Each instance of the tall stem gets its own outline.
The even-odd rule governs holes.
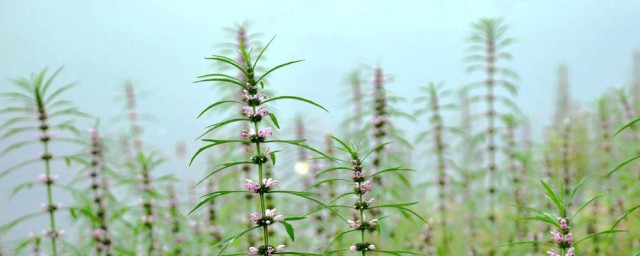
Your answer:
[[[50,234],[53,252],[53,256],[57,256],[57,248],[56,244],[57,236],[55,218],[55,210],[53,209],[52,188],[52,183],[47,181],[47,192],[48,208],[50,224],[51,233]],[[44,151],[45,171],[45,175],[47,180],[51,180],[51,173],[50,160],[51,160],[49,151],[48,140],[43,142]],[[46,137],[46,132],[45,135]]]
[[[259,194],[260,198],[261,214],[262,216],[266,216],[266,211],[265,196],[263,192],[262,192],[260,193]],[[268,248],[269,242],[268,226],[264,224],[263,229],[263,234],[264,244],[265,248]],[[258,163],[258,168],[259,178],[258,183],[262,184],[263,178],[263,165],[262,163]],[[260,143],[261,142],[257,141],[255,142],[256,148],[256,155],[260,155],[262,151],[261,150]],[[259,127],[258,122],[254,122],[254,127],[256,134],[259,132]],[[255,105],[251,108],[253,109],[253,113],[257,113],[257,109]],[[253,80],[253,77],[250,77],[250,80]]]

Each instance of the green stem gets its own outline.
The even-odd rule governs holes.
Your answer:
[[[364,217],[364,210],[361,206],[359,211],[360,213],[360,217],[361,225],[364,225],[365,222]],[[361,231],[361,244],[364,245],[365,241],[365,231],[363,228]],[[361,204],[363,203],[363,199],[362,194],[359,194],[359,200]],[[365,250],[362,250],[362,255],[365,256]],[[358,182],[359,186],[360,188],[362,184],[362,182]]]
[[[266,216],[265,196],[263,192],[259,194],[260,198],[261,213],[263,217]],[[268,227],[267,225],[263,226],[263,234],[264,244],[265,248],[267,248],[269,244],[269,240]],[[258,164],[259,178],[258,183],[262,185],[263,175],[263,167],[262,162]],[[258,157],[261,153],[261,149],[259,141],[256,141],[256,153]],[[258,122],[255,122],[254,125],[255,133],[257,134],[259,133],[259,129]],[[256,108],[257,107],[253,106],[253,113],[256,113]]]
[[[52,184],[49,182],[47,182],[47,197],[49,210],[49,214],[51,234],[52,247],[53,251],[53,256],[57,256],[57,252],[56,243],[57,237],[55,219],[55,214],[51,207],[53,205],[52,192]],[[51,175],[50,158],[46,157],[45,159],[45,174],[47,181],[51,181]],[[49,155],[49,151],[48,142],[44,140],[43,144],[44,148],[44,155],[47,156]]]

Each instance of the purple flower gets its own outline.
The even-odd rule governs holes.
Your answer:
[[[565,235],[564,240],[567,244],[572,244],[573,240],[573,237],[571,233],[567,233],[569,234]]]
[[[250,222],[254,223],[255,224],[262,219],[262,215],[258,213],[252,213],[250,216]]]
[[[255,135],[255,130],[251,129],[250,131],[244,130],[241,132],[240,137],[242,139],[244,139],[252,137]]]
[[[551,238],[553,242],[558,243],[562,243],[563,239],[562,234],[561,234],[558,232],[554,230],[550,231],[551,235],[552,233],[552,238]]]
[[[359,193],[364,195],[365,194],[369,191],[371,191],[373,187],[373,183],[371,181],[367,181],[363,183],[357,183],[356,182],[355,187]]]
[[[259,248],[254,247],[250,247],[249,250],[248,256],[249,254],[250,256],[253,255],[257,254],[259,250],[257,249]]]
[[[565,230],[567,230],[569,228],[567,223],[566,220],[567,219],[559,218],[558,219],[558,220],[560,224],[560,229]]]
[[[351,247],[350,245],[349,251],[350,253],[354,253],[357,249],[358,248],[354,245],[352,245]]]
[[[267,138],[271,136],[272,136],[272,129],[269,127],[263,130],[260,130],[258,133],[258,137],[261,138]]]
[[[248,117],[253,116],[253,108],[249,106],[244,106],[242,109],[242,113],[243,115]]]
[[[245,183],[245,187],[251,192],[254,193],[258,193],[258,192],[261,188],[262,187],[258,184],[248,179],[247,179]]]

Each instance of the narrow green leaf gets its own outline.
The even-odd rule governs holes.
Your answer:
[[[293,96],[280,96],[272,98],[266,100],[262,102],[262,104],[273,101],[284,99],[289,99],[296,100],[300,101],[305,102],[318,107],[322,109],[327,112],[329,112],[327,109],[316,103],[312,101],[301,97]]]
[[[199,118],[205,113],[211,109],[222,104],[229,103],[239,103],[241,102],[231,100],[228,100],[224,101],[220,101],[210,105],[201,112],[197,117],[198,118]]]
[[[293,242],[295,241],[295,232],[293,228],[289,223],[285,221],[281,221],[280,223],[285,227],[287,233]]]
[[[256,82],[259,82],[272,72],[283,67],[296,63],[304,61],[305,60],[295,60],[297,61],[293,61],[281,64],[271,69],[263,74]]]
[[[638,118],[628,123],[618,130],[613,136],[614,137],[626,129],[632,126],[636,123],[640,121],[640,118]]]
[[[269,116],[271,120],[278,129],[280,129],[280,127],[278,121],[276,117],[273,113],[269,113]]]
[[[623,167],[632,162],[640,158],[640,154],[639,156],[634,157],[622,163],[617,166],[611,171],[607,174],[607,178],[608,177],[619,170]]]

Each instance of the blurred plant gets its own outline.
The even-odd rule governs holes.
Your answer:
[[[448,194],[449,177],[447,163],[452,160],[447,156],[448,148],[445,137],[445,132],[453,132],[450,126],[446,128],[440,111],[454,108],[454,104],[441,104],[441,98],[449,95],[449,91],[442,91],[435,83],[431,83],[426,87],[421,87],[421,91],[426,92],[427,95],[418,97],[415,101],[427,105],[426,107],[419,110],[415,113],[415,116],[420,116],[424,114],[430,114],[429,122],[432,128],[419,134],[416,144],[420,144],[429,134],[433,140],[431,153],[435,155],[437,174],[435,178],[438,189],[438,209],[440,216],[439,225],[441,230],[440,237],[441,243],[438,252],[440,254],[446,255],[450,254],[449,241],[449,234],[447,226],[448,218],[448,207],[451,203]]]
[[[81,193],[76,193],[76,201],[80,202],[70,210],[74,217],[79,213],[87,218],[90,222],[90,227],[89,234],[95,244],[95,251],[96,255],[103,255],[107,256],[112,255],[112,242],[109,225],[110,217],[110,212],[115,212],[115,208],[112,204],[113,198],[109,191],[107,173],[108,169],[105,157],[105,149],[103,139],[100,135],[96,127],[91,127],[88,132],[90,142],[88,151],[89,157],[74,157],[73,160],[86,166],[84,177],[90,180],[90,184],[89,188],[91,191],[91,196]]]
[[[565,190],[561,184],[559,193],[554,192],[553,188],[545,182],[541,180],[542,187],[546,197],[551,201],[557,210],[557,214],[550,213],[531,207],[520,205],[516,206],[532,212],[536,214],[536,216],[524,218],[528,220],[538,221],[552,225],[551,236],[551,242],[546,242],[532,241],[516,242],[503,245],[508,246],[521,244],[542,243],[551,246],[557,247],[559,251],[555,251],[555,249],[551,249],[546,252],[550,256],[576,256],[576,247],[582,242],[599,236],[622,232],[626,231],[610,229],[603,231],[597,232],[579,239],[572,234],[570,230],[575,230],[574,221],[576,216],[591,203],[607,193],[604,193],[593,197],[583,203],[571,214],[568,210],[574,197],[585,181],[583,178],[566,198],[564,195]]]
[[[191,212],[196,210],[213,199],[224,195],[253,193],[259,196],[260,206],[259,211],[250,215],[249,220],[255,225],[215,245],[220,248],[218,255],[222,254],[231,243],[245,234],[256,229],[262,229],[262,244],[249,247],[249,255],[270,255],[284,251],[284,245],[273,246],[270,242],[269,226],[278,223],[283,225],[292,241],[295,240],[294,227],[288,222],[302,219],[305,217],[292,217],[286,218],[282,215],[278,215],[275,208],[268,209],[265,198],[267,194],[280,193],[304,198],[323,205],[320,201],[311,197],[309,193],[284,190],[273,190],[279,184],[276,179],[264,175],[265,165],[270,161],[275,166],[277,151],[273,151],[268,147],[264,148],[265,144],[287,144],[305,148],[320,154],[320,152],[304,144],[304,140],[283,140],[269,139],[274,135],[271,127],[261,128],[260,124],[267,116],[275,127],[279,129],[279,124],[275,114],[270,112],[265,106],[266,103],[286,99],[290,99],[309,103],[325,110],[322,106],[309,100],[295,96],[282,96],[267,98],[263,90],[265,86],[264,79],[275,70],[302,61],[300,60],[288,62],[277,66],[267,71],[261,77],[255,77],[254,70],[268,45],[252,60],[252,50],[247,51],[244,45],[240,45],[244,63],[240,64],[236,61],[223,56],[217,55],[207,58],[233,67],[244,74],[247,78],[246,82],[225,74],[211,74],[200,76],[201,80],[196,82],[225,82],[220,85],[232,85],[242,88],[242,101],[232,100],[224,100],[216,102],[205,109],[203,113],[217,106],[230,103],[243,105],[242,110],[243,117],[225,120],[214,124],[200,137],[229,124],[240,122],[247,123],[253,127],[249,130],[243,130],[240,134],[240,139],[203,139],[208,145],[201,147],[192,157],[191,162],[204,151],[210,148],[231,143],[243,144],[248,143],[255,145],[247,151],[253,155],[249,161],[243,161],[224,164],[206,176],[201,182],[209,178],[216,173],[237,165],[257,165],[258,182],[247,179],[245,185],[247,190],[219,190],[204,196],[204,198]],[[296,254],[315,255],[311,253],[287,252],[287,254]]]
[[[339,170],[351,171],[350,179],[338,178],[327,179],[314,184],[314,186],[329,182],[345,181],[348,182],[355,182],[354,189],[350,192],[344,193],[336,197],[329,206],[332,208],[345,208],[354,210],[354,220],[349,220],[348,223],[351,230],[340,232],[326,243],[326,247],[325,254],[333,254],[345,251],[352,253],[359,252],[363,255],[373,251],[377,253],[396,255],[408,254],[419,255],[413,252],[406,251],[386,250],[382,250],[374,244],[366,240],[365,236],[366,232],[376,230],[380,235],[381,229],[378,221],[387,217],[386,216],[368,220],[366,216],[365,212],[378,209],[390,208],[400,210],[403,214],[412,215],[427,224],[426,220],[414,211],[407,207],[417,204],[419,202],[405,203],[399,203],[384,205],[378,205],[374,206],[372,197],[366,200],[364,196],[373,190],[373,183],[371,179],[379,175],[387,173],[398,173],[402,172],[415,171],[401,166],[379,170],[373,173],[368,175],[364,172],[365,168],[363,163],[369,155],[389,143],[382,143],[369,151],[361,158],[358,152],[353,145],[349,145],[337,138],[333,137],[342,147],[350,156],[350,160],[343,160],[337,159],[339,163],[345,165],[329,168],[317,174],[320,175]],[[334,241],[344,235],[353,232],[360,232],[360,242],[351,245],[349,249],[328,250]],[[350,195],[355,195],[356,199],[353,205],[332,204],[336,201]]]
[[[363,126],[364,108],[364,101],[362,84],[363,80],[362,75],[362,71],[359,69],[355,69],[349,73],[347,80],[350,86],[349,91],[347,92],[341,92],[341,95],[350,94],[350,97],[346,99],[346,103],[349,105],[350,109],[349,113],[345,119],[340,125],[348,127],[348,133],[350,138],[354,138],[365,140],[367,136],[363,136],[362,130]]]
[[[501,19],[482,19],[472,25],[473,31],[469,40],[471,43],[469,50],[473,53],[465,59],[470,63],[466,72],[484,71],[486,77],[483,81],[474,83],[469,85],[469,89],[480,87],[485,87],[486,93],[484,96],[472,96],[470,99],[472,103],[483,98],[486,103],[486,113],[487,127],[482,135],[486,136],[487,146],[486,150],[487,154],[487,172],[489,183],[488,189],[489,195],[489,212],[488,219],[491,225],[495,225],[497,207],[496,196],[499,183],[497,160],[498,155],[496,138],[498,130],[496,123],[498,116],[496,108],[496,103],[501,103],[514,111],[517,109],[509,97],[501,96],[495,91],[498,87],[506,90],[511,97],[517,95],[517,88],[513,81],[519,79],[518,75],[513,71],[500,64],[499,62],[510,61],[513,56],[503,49],[511,44],[515,41],[505,35],[508,29],[503,23]]]
[[[555,107],[553,119],[553,124],[558,125],[563,124],[565,119],[571,115],[571,107],[572,103],[571,98],[569,93],[570,89],[568,79],[568,70],[567,66],[563,64],[559,66],[557,71],[558,77],[558,83],[557,87]]]
[[[183,251],[182,245],[185,241],[185,239],[182,235],[182,227],[181,216],[179,212],[178,207],[180,204],[174,188],[171,184],[168,188],[169,198],[166,202],[167,207],[169,208],[168,219],[171,224],[171,244],[173,247],[169,255],[182,255]]]
[[[60,177],[57,173],[53,175],[52,162],[58,160],[69,161],[64,155],[54,156],[51,151],[51,144],[63,143],[82,144],[70,135],[78,135],[78,131],[72,124],[71,117],[87,117],[87,115],[79,111],[76,107],[72,107],[69,101],[59,99],[62,94],[71,88],[76,84],[69,84],[52,91],[52,84],[62,69],[60,68],[47,78],[47,68],[36,74],[32,74],[30,78],[20,78],[12,80],[19,90],[15,92],[8,92],[0,94],[1,97],[8,98],[7,102],[16,104],[0,110],[0,114],[7,114],[12,115],[1,125],[0,130],[4,131],[0,138],[7,139],[15,136],[34,131],[40,134],[34,139],[19,141],[3,149],[0,155],[4,155],[31,144],[39,143],[42,147],[42,152],[38,158],[24,161],[3,170],[0,174],[0,178],[24,167],[42,161],[44,168],[44,172],[37,176],[37,182],[46,187],[46,203],[42,204],[43,211],[25,215],[0,227],[1,233],[25,221],[39,216],[43,213],[48,214],[49,228],[44,234],[51,240],[51,247],[48,251],[55,256],[60,252],[58,241],[65,232],[56,226],[56,212],[62,209],[62,203],[54,203],[53,189],[57,184]],[[11,194],[17,193],[22,190],[31,188],[36,182],[27,182],[16,186]]]

